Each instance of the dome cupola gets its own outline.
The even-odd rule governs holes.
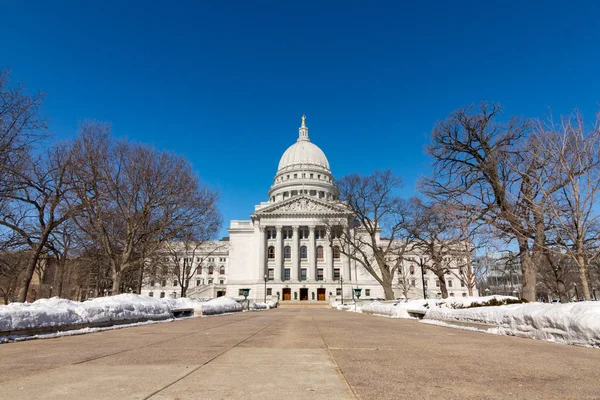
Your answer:
[[[306,117],[302,115],[302,123],[299,129],[299,135],[297,141],[286,150],[280,160],[274,182],[269,192],[270,201],[275,202],[288,199],[293,196],[303,194],[316,197],[325,200],[336,200],[339,192],[333,183],[333,178],[327,158],[321,149],[310,141],[306,124]]]

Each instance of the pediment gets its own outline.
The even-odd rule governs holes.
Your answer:
[[[318,200],[307,196],[298,196],[282,202],[275,204],[257,212],[257,214],[267,214],[271,215],[276,214],[326,214],[338,214],[342,213],[345,214],[349,212],[341,205],[336,205]]]

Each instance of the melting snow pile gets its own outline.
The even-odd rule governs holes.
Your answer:
[[[478,323],[494,325],[485,332],[491,333],[516,336],[561,343],[600,348],[600,302],[581,302],[564,304],[530,303],[467,308],[474,303],[482,304],[492,300],[516,299],[509,296],[488,296],[484,297],[465,297],[441,299],[377,302],[366,302],[358,305],[357,310],[359,312],[395,318],[412,318],[416,314],[424,315],[424,322],[434,323],[438,321]],[[342,310],[354,311],[354,305],[341,305],[334,302],[330,306]]]
[[[153,319],[166,319],[172,317],[171,311],[172,307],[168,302],[146,296],[131,294],[123,294],[117,296],[103,297],[81,302],[72,301],[56,297],[48,299],[40,299],[32,303],[13,303],[0,307],[0,331],[4,331],[44,327],[97,323],[112,321]]]
[[[81,302],[73,301],[56,297],[48,299],[40,299],[32,303],[14,303],[0,306],[0,331],[12,331],[26,329],[78,325],[85,325],[109,322],[128,321],[161,320],[173,318],[173,309],[192,308],[197,315],[209,315],[242,311],[242,305],[232,298],[224,297],[202,302],[186,298],[173,299],[169,298],[158,299],[148,296],[133,294],[123,294],[114,296],[101,297]]]
[[[242,305],[232,298],[223,296],[206,302],[200,303],[201,307],[201,311],[203,315],[209,315],[225,313],[242,311]]]
[[[256,302],[250,301],[249,304],[249,308],[252,310],[269,309],[276,308],[278,302],[274,301],[260,302]]]
[[[433,308],[426,315],[426,319],[483,323],[497,325],[497,328],[488,329],[489,333],[503,334],[561,343],[600,348],[600,302],[593,302],[589,301],[563,304],[533,303],[508,305],[504,306],[461,309]]]

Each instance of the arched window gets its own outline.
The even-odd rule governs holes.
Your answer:
[[[340,248],[338,246],[334,246],[333,249],[333,258],[336,259],[340,259]]]
[[[412,264],[409,268],[410,273],[411,275],[415,273],[415,268]]]
[[[301,246],[300,249],[300,258],[303,259],[307,259],[307,247],[305,246]]]
[[[220,275],[224,275],[225,273],[225,267],[223,266],[221,266],[219,272]]]
[[[275,248],[273,246],[269,246],[268,249],[268,259],[274,259],[275,257]]]
[[[322,260],[324,257],[324,251],[323,246],[318,246],[317,249],[317,259],[318,259]]]
[[[287,259],[291,259],[291,250],[290,246],[285,246],[284,249],[284,258]]]
[[[212,266],[209,266],[208,270],[208,274],[212,275],[214,271],[214,266],[210,265]]]

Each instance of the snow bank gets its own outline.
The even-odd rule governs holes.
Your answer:
[[[200,303],[202,315],[211,315],[225,313],[234,312],[238,312],[242,311],[242,305],[235,300],[229,297],[223,296],[206,302]]]
[[[359,305],[363,313],[385,316],[393,318],[416,318],[410,315],[418,314],[422,315],[428,313],[430,309],[439,308],[449,308],[451,309],[468,307],[474,303],[481,304],[492,299],[501,300],[510,298],[511,299],[516,299],[508,296],[488,296],[486,297],[465,297],[455,298],[451,297],[446,299],[425,299],[392,301],[380,302],[376,301],[372,302],[365,302]],[[341,309],[339,305],[336,304],[336,308]]]
[[[103,297],[81,302],[72,301],[56,297],[48,299],[40,299],[32,303],[13,303],[0,307],[0,331],[6,331],[47,327],[109,322],[114,321],[153,319],[167,319],[172,317],[171,311],[172,307],[168,302],[146,296],[131,294],[123,294],[117,296]]]
[[[275,301],[260,302],[256,302],[250,301],[249,306],[250,310],[270,309],[278,307],[277,306],[277,302]]]
[[[482,323],[497,325],[497,328],[488,329],[489,333],[502,334],[568,344],[600,348],[600,302],[578,302],[563,304],[531,303],[492,307],[485,307],[465,309],[433,308],[427,313],[425,318],[431,320],[454,321]]]
[[[63,299],[56,297],[48,299],[40,299],[32,303],[14,303],[0,306],[0,331],[12,331],[28,329],[56,327],[94,325],[123,321],[161,320],[173,318],[173,310],[184,308],[193,308],[196,315],[210,315],[242,311],[242,305],[230,297],[223,297],[203,302],[186,298],[165,298],[159,299],[147,296],[134,294],[122,294],[114,296],[102,297],[80,302]],[[264,308],[271,307],[269,302]]]

